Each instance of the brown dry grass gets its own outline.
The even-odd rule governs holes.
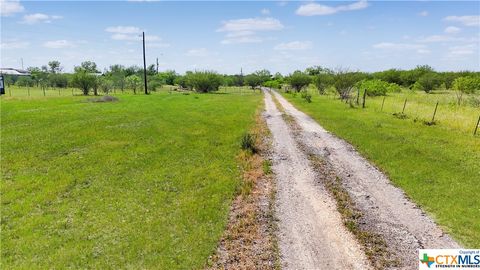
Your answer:
[[[275,188],[270,168],[270,162],[264,158],[268,155],[269,147],[269,133],[264,120],[259,111],[256,118],[256,126],[250,131],[255,135],[258,152],[254,153],[243,151],[239,154],[238,158],[243,174],[243,182],[237,196],[232,204],[227,227],[217,249],[216,253],[209,258],[206,269],[279,269],[279,261],[278,248],[275,235],[276,227],[273,213]]]

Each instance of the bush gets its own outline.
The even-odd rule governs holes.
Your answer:
[[[97,80],[96,75],[94,75],[83,69],[78,69],[77,68],[72,78],[72,84],[76,87],[82,90],[83,95],[88,95],[90,89],[94,87],[96,83]]]
[[[262,78],[256,74],[248,74],[244,79],[245,84],[251,87],[251,89],[254,89],[262,84]]]
[[[334,85],[336,90],[340,96],[341,99],[344,100],[348,99],[350,97],[350,93],[353,88],[356,84],[358,82],[365,78],[365,74],[364,74],[360,72],[351,72],[347,70],[340,70],[335,74],[334,81]]]
[[[28,76],[20,76],[15,83],[15,85],[25,87],[30,87],[34,86],[34,81]]]
[[[453,84],[453,88],[456,92],[457,97],[457,101],[460,106],[461,102],[463,94],[472,94],[476,92],[476,91],[480,91],[480,77],[468,76],[464,76],[466,77],[460,77],[454,80]]]
[[[266,87],[276,89],[280,89],[281,84],[280,83],[279,81],[275,80],[270,80],[265,82],[262,84]]]
[[[287,78],[288,83],[294,88],[296,92],[300,92],[304,87],[309,85],[311,81],[311,77],[307,74],[300,71],[296,71],[288,77]]]
[[[399,92],[400,90],[400,86],[394,83],[390,83],[377,79],[372,79],[370,80],[363,80],[357,83],[356,87],[361,89],[362,90],[366,90],[368,96],[382,96],[386,95],[387,92]]]
[[[241,139],[241,149],[248,151],[252,152],[250,153],[255,153],[257,150],[255,144],[255,136],[249,133],[247,133],[243,135]]]
[[[329,73],[321,73],[314,76],[313,82],[318,91],[321,95],[325,94],[326,90],[329,86],[333,85],[334,81],[333,75]]]
[[[209,92],[218,91],[219,87],[223,84],[223,78],[217,73],[213,71],[196,71],[194,72],[190,72],[185,75],[186,83],[188,86],[193,88],[196,92],[205,93]]]
[[[417,90],[422,90],[426,92],[427,93],[429,93],[440,85],[441,82],[437,74],[433,72],[427,72],[420,77],[414,85],[414,89]]]
[[[302,91],[301,96],[306,102],[311,103],[311,98],[312,98],[311,94],[310,94],[306,91]]]

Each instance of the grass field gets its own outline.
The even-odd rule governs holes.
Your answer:
[[[82,95],[82,91],[77,88],[55,88],[49,87],[44,90],[39,87],[25,87],[13,85],[11,86],[7,86],[6,89],[5,97],[48,97],[71,96],[77,96]],[[110,95],[134,94],[134,90],[125,88],[123,91],[119,89],[112,89],[109,94]],[[157,92],[172,90],[177,87],[169,85],[163,85]],[[135,91],[139,94],[143,94],[144,91],[142,87],[140,87]],[[98,90],[100,94],[104,94],[102,91]],[[91,91],[90,95],[93,95],[93,91]]]
[[[314,94],[311,103],[307,103],[298,95],[284,94],[285,97],[303,111],[309,114],[328,130],[351,143],[364,155],[389,175],[394,184],[400,187],[417,203],[437,220],[455,238],[468,247],[480,248],[480,195],[480,137],[472,134],[475,122],[480,112],[479,108],[467,107],[456,109],[454,105],[449,105],[450,97],[439,94],[432,95],[433,100],[421,93],[403,93],[387,96],[383,112],[380,113],[382,98],[367,99],[367,109],[353,108],[333,97]],[[414,121],[415,118],[430,120],[437,99],[443,102],[437,115],[439,122],[434,126],[426,126],[420,121]],[[391,112],[401,112],[405,96],[408,100],[406,111],[409,119],[400,119],[393,116]]]
[[[77,88],[55,88],[49,87],[44,90],[38,87],[24,87],[13,85],[11,86],[7,86],[6,89],[5,97],[57,97],[62,96],[66,97],[71,96],[82,96],[82,91]],[[248,93],[253,91],[247,86],[239,87],[225,87],[221,86],[218,93],[224,93],[228,92],[233,93]],[[135,94],[133,90],[126,87],[123,91],[119,89],[112,89],[108,94],[114,96],[121,95],[133,95]],[[179,86],[165,85],[153,92],[172,91],[179,88],[177,87]],[[144,89],[140,86],[135,92],[140,95],[144,93]],[[99,90],[100,95],[105,93]],[[93,95],[92,90],[89,95]]]
[[[232,91],[226,94],[201,94],[157,93],[150,95],[118,95],[120,101],[107,103],[88,103],[85,97],[2,97],[1,103],[2,225],[2,269],[90,268],[179,269],[201,268],[215,249],[227,219],[228,207],[240,182],[240,172],[236,161],[241,136],[254,124],[255,114],[261,104],[262,95],[244,91],[241,95]]]

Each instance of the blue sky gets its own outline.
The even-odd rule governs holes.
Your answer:
[[[408,69],[420,64],[428,64],[439,70],[480,70],[480,3],[475,1],[349,1],[213,1],[207,2],[137,1],[25,1],[1,0],[1,67],[21,67],[22,57],[25,67],[45,65],[50,60],[59,60],[66,71],[72,71],[74,66],[85,60],[95,61],[101,69],[113,64],[142,65],[140,32],[145,30],[147,37],[147,64],[153,64],[158,56],[161,70],[174,69],[178,72],[197,69],[210,69],[225,73],[249,72],[265,68],[273,72],[287,73],[314,65],[320,65],[332,68],[340,67],[372,71],[394,68]]]

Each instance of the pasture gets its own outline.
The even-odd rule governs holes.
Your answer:
[[[212,94],[184,94],[164,91],[146,95],[117,94],[119,101],[102,103],[86,102],[87,97],[80,96],[58,97],[1,97],[2,224],[2,268],[70,268],[129,268],[194,269],[201,268],[215,249],[224,229],[231,200],[239,187],[241,174],[236,157],[240,151],[240,138],[254,125],[255,116],[261,105],[262,95],[245,90],[241,94],[234,91]]]

